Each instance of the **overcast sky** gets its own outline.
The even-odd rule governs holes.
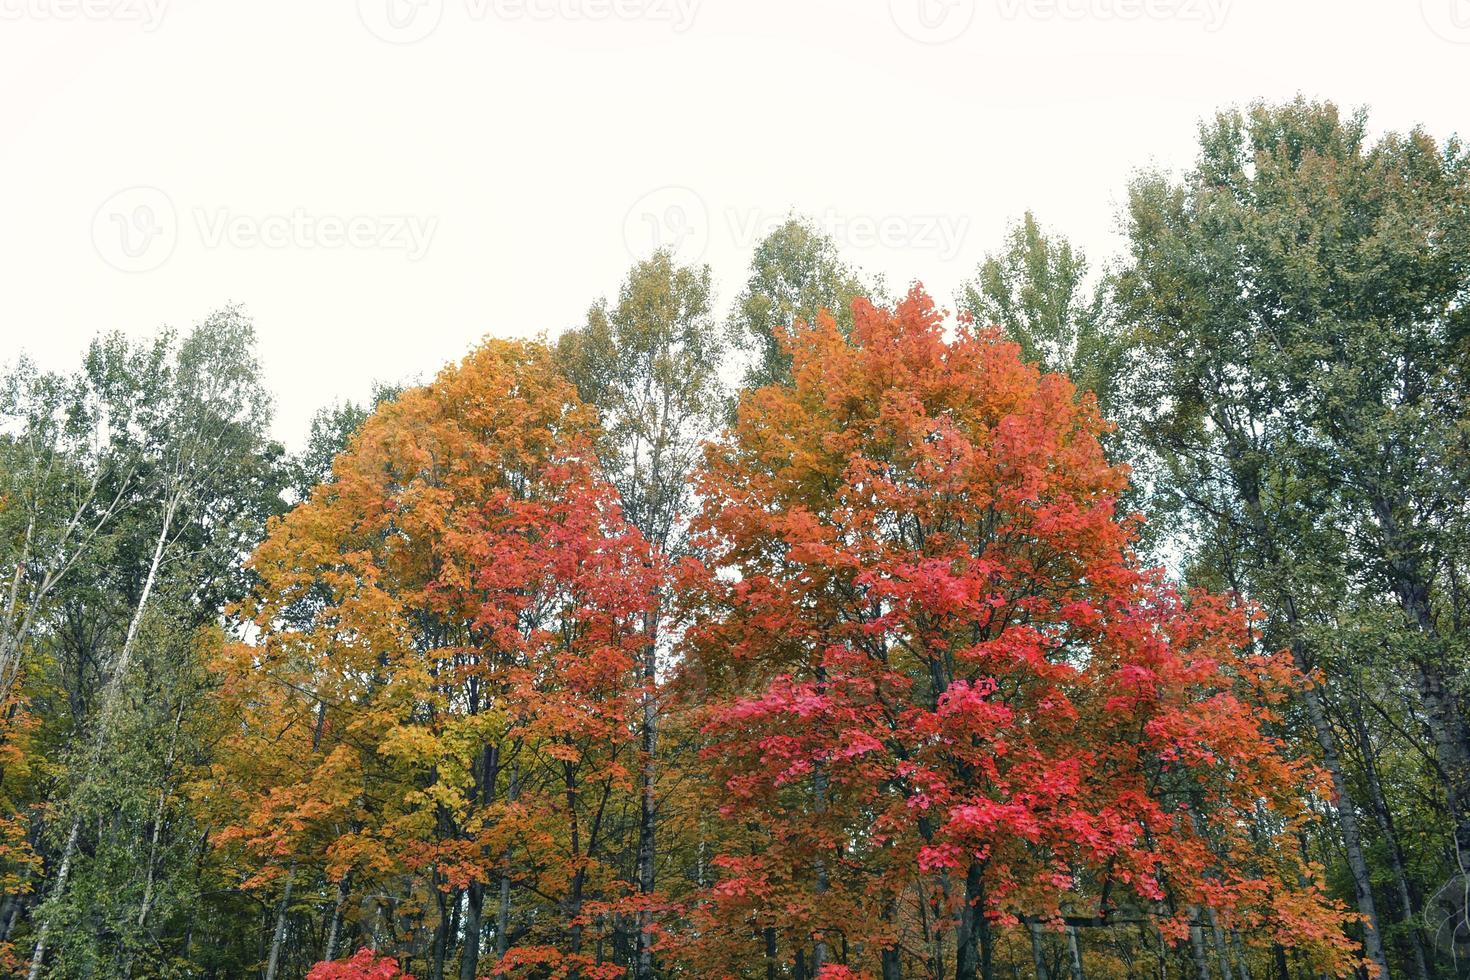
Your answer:
[[[853,263],[897,286],[919,279],[945,304],[1025,208],[1102,260],[1116,251],[1119,207],[1132,171],[1190,164],[1197,120],[1223,106],[1303,94],[1371,108],[1375,130],[1423,125],[1440,138],[1470,129],[1470,0],[248,0],[0,0],[0,362],[27,352],[47,366],[66,367],[96,331],[186,327],[221,305],[238,301],[252,314],[278,409],[277,434],[296,446],[314,409],[339,397],[364,398],[372,380],[429,374],[486,335],[550,334],[578,320],[593,297],[613,291],[632,260],[660,243],[712,264],[721,305],[739,290],[752,244],[791,210],[807,214],[830,232]]]

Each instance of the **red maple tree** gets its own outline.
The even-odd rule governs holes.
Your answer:
[[[918,287],[891,310],[858,301],[850,338],[827,317],[789,337],[794,380],[746,395],[730,441],[712,447],[699,487],[705,506],[698,523],[711,573],[688,577],[683,594],[693,619],[683,685],[703,726],[703,761],[723,818],[715,883],[695,903],[690,961],[709,975],[747,973],[753,961],[807,975],[990,975],[995,948],[1021,925],[1055,928],[1137,923],[1165,943],[1180,943],[1208,917],[1257,941],[1295,948],[1323,969],[1341,973],[1354,966],[1343,910],[1325,899],[1293,840],[1318,774],[1271,735],[1278,706],[1300,679],[1285,659],[1251,650],[1245,613],[1220,596],[1178,594],[1160,573],[1142,569],[1130,549],[1132,522],[1116,510],[1128,473],[1105,459],[1097,437],[1107,429],[1091,397],[1021,361],[1017,346],[965,321],[952,328]]]
[[[379,958],[370,948],[363,948],[351,957],[341,960],[319,962],[308,971],[307,980],[415,980],[412,975],[402,972],[397,960],[386,956]]]

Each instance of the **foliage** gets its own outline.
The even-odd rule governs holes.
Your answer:
[[[556,939],[575,957],[588,927],[583,905],[615,906],[624,892],[605,864],[603,820],[632,782],[634,744],[628,728],[643,683],[634,668],[640,622],[652,599],[659,567],[590,460],[595,424],[541,345],[491,342],[423,388],[411,389],[378,410],[334,464],[334,479],[275,526],[252,560],[263,586],[245,609],[260,632],[253,643],[228,646],[217,664],[239,724],[221,747],[214,790],[225,827],[218,836],[252,869],[245,885],[269,892],[303,869],[359,890],[409,882],[416,918],[471,885],[505,885],[495,938],[503,953],[510,929],[530,943]],[[360,916],[354,926],[369,933],[377,926]],[[441,924],[433,944],[452,942]]]
[[[835,317],[840,329],[850,329],[852,301],[873,292],[841,258],[834,242],[808,220],[792,216],[772,231],[754,249],[747,283],[736,300],[726,328],[734,345],[754,356],[743,383],[747,390],[790,380],[790,354],[780,340],[796,322],[813,323],[823,311]]]
[[[1419,931],[1424,898],[1470,859],[1470,741],[1463,715],[1466,423],[1463,347],[1470,233],[1470,157],[1455,140],[1439,145],[1422,131],[1370,140],[1364,115],[1343,117],[1333,105],[1299,101],[1222,114],[1201,128],[1199,162],[1182,184],[1156,174],[1136,182],[1129,203],[1130,260],[1118,280],[1119,300],[1148,369],[1137,378],[1138,431],[1160,463],[1159,501],[1173,511],[1191,577],[1243,593],[1264,608],[1263,645],[1290,648],[1302,669],[1320,671],[1324,683],[1304,693],[1302,726],[1334,775],[1337,820],[1349,892],[1364,916],[1369,956],[1383,961],[1379,936],[1395,920],[1404,968],[1424,977],[1434,966]],[[1402,833],[1405,820],[1423,825],[1426,796],[1454,845],[1450,860],[1413,853],[1426,838]],[[1415,744],[1416,758],[1394,774],[1407,782],[1391,798],[1373,757],[1401,751]],[[1353,714],[1365,682],[1382,705],[1371,725]],[[1378,882],[1368,864],[1370,846],[1384,856]],[[1406,743],[1396,727],[1416,715]]]
[[[324,961],[317,964],[307,973],[307,980],[415,980],[411,975],[401,972],[398,963],[390,957],[377,958],[371,949],[364,947],[351,957],[338,961]]]
[[[891,312],[858,302],[850,340],[827,317],[793,341],[794,383],[747,394],[731,444],[714,447],[700,487],[714,579],[706,585],[690,658],[709,742],[705,752],[732,838],[713,860],[722,875],[695,912],[708,970],[729,970],[753,955],[751,933],[774,928],[788,962],[805,946],[813,962],[875,967],[879,949],[913,950],[914,968],[937,974],[948,941],[961,977],[988,970],[992,928],[1039,923],[1147,923],[1177,944],[1206,907],[1260,941],[1304,948],[1323,968],[1345,974],[1353,964],[1340,932],[1343,915],[1323,898],[1292,844],[1309,813],[1299,793],[1318,778],[1269,731],[1296,679],[1288,663],[1248,652],[1244,616],[1214,596],[1181,596],[1134,564],[1114,505],[1126,479],[1100,452],[1101,420],[1061,376],[1039,374],[996,332],[961,323],[950,340],[929,299],[916,289]],[[837,950],[871,949],[864,963]]]
[[[1198,161],[1183,175],[1144,173],[1128,190],[1126,254],[1099,267],[1028,213],[975,272],[951,321],[917,287],[890,304],[811,222],[792,217],[759,242],[730,308],[718,309],[712,270],[655,253],[554,341],[487,340],[425,385],[375,387],[370,404],[331,402],[290,457],[275,443],[250,320],[236,307],[145,339],[104,333],[64,372],[17,360],[0,385],[0,973],[41,977],[541,978],[1193,977],[1452,976],[1470,935],[1470,724],[1466,724],[1470,453],[1470,153],[1418,130],[1374,135],[1364,115],[1301,99],[1223,112],[1200,127]]]

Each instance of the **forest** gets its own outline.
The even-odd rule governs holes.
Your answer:
[[[11,360],[0,393],[0,969],[14,977],[347,980],[624,977],[1274,980],[1470,976],[1470,152],[1453,136],[1373,131],[1367,113],[1304,99],[1225,110],[1200,124],[1194,165],[1185,173],[1139,172],[1120,201],[1121,253],[1088,257],[1028,211],[952,298],[873,280],[799,213],[762,239],[724,306],[709,267],[655,251],[575,324],[526,324],[522,337],[483,339],[429,380],[387,380],[365,404],[332,399],[330,371],[302,450],[289,453],[270,436],[272,403],[243,306],[143,339],[103,330],[65,371]]]

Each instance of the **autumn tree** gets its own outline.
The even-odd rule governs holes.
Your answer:
[[[1261,956],[1274,946],[1295,948],[1321,969],[1344,974],[1354,966],[1340,911],[1325,899],[1294,843],[1309,815],[1302,789],[1320,784],[1313,768],[1270,734],[1298,677],[1288,661],[1250,647],[1245,613],[1217,596],[1180,595],[1131,556],[1131,527],[1115,511],[1127,475],[1103,458],[1098,411],[1061,376],[1041,373],[995,331],[963,322],[952,329],[918,288],[891,310],[857,303],[850,339],[827,316],[792,340],[793,385],[766,387],[744,396],[731,441],[714,446],[698,483],[710,573],[687,579],[686,596],[698,609],[682,681],[706,722],[708,776],[724,804],[717,879],[694,909],[690,962],[705,973],[836,976],[857,972],[994,977],[999,947],[1022,925],[1143,928],[1172,948],[1215,922]]]
[[[1170,525],[1167,514],[1151,491],[1156,460],[1139,440],[1131,392],[1135,375],[1148,369],[1137,357],[1129,325],[1118,316],[1113,278],[1097,268],[1064,236],[1044,228],[1029,210],[1007,233],[1000,249],[987,254],[972,280],[964,285],[958,297],[958,309],[979,324],[993,325],[1020,347],[1022,358],[1046,371],[1066,375],[1075,384],[1079,397],[1096,397],[1099,412],[1113,427],[1099,437],[1110,459],[1129,463],[1131,479],[1121,501],[1121,510],[1149,513],[1152,519],[1143,525],[1137,542],[1139,549],[1152,554]]]
[[[1470,610],[1470,156],[1459,141],[1371,130],[1366,115],[1300,99],[1221,112],[1200,127],[1198,160],[1181,176],[1146,172],[1128,188],[1125,255],[1097,264],[1026,212],[964,285],[952,323],[917,289],[894,305],[814,223],[795,216],[768,229],[724,310],[710,269],[654,253],[555,341],[487,341],[423,386],[376,386],[368,403],[330,401],[290,459],[269,437],[270,409],[248,317],[231,307],[180,333],[99,336],[72,371],[47,371],[21,357],[0,378],[0,974],[43,979],[200,976],[300,980],[730,977],[848,980],[918,976],[1293,978],[1449,975],[1470,939],[1470,722],[1465,721]]]
[[[493,970],[609,976],[604,940],[629,891],[608,857],[608,823],[636,794],[642,629],[661,570],[594,462],[595,421],[541,344],[491,341],[435,379],[380,406],[334,463],[332,478],[274,527],[251,561],[261,585],[246,608],[260,632],[254,643],[228,646],[218,664],[237,721],[218,762],[212,805],[230,825],[218,837],[251,872],[246,885],[278,896],[267,976],[275,974],[292,923],[292,888],[307,890],[321,918],[322,961],[355,940],[423,965],[425,977],[481,976],[487,944]]]

